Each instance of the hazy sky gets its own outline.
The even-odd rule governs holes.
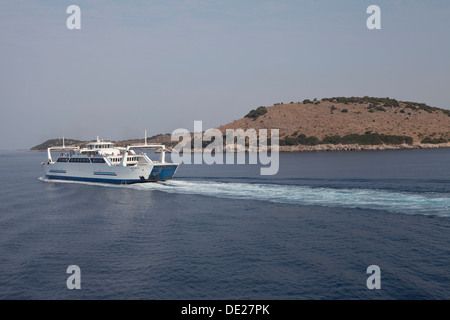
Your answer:
[[[93,139],[97,136],[115,140],[142,137],[146,128],[149,136],[159,133],[169,133],[178,128],[193,130],[193,120],[203,120],[205,130],[240,118],[256,107],[276,103],[337,96],[374,96],[421,102],[437,107],[450,108],[450,1],[378,0],[364,1],[276,0],[156,0],[152,1],[0,0],[0,149],[29,148],[50,138],[63,136],[78,139]],[[66,8],[73,3],[81,7],[81,30],[68,30]],[[373,3],[381,7],[381,30],[368,30],[366,8]]]

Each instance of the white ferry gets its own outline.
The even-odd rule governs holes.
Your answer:
[[[74,147],[66,147],[63,140],[63,146],[51,147],[47,149],[48,157],[48,161],[42,163],[46,179],[68,180],[125,184],[165,181],[172,178],[178,169],[179,163],[165,163],[165,145],[159,144],[147,144],[147,139],[143,145],[133,145],[125,147],[114,147],[113,142],[101,140],[97,137],[96,141],[88,143],[86,148]],[[160,153],[159,161],[152,161],[145,152],[136,153],[136,149],[157,149]],[[52,158],[52,151],[62,151],[55,162]]]

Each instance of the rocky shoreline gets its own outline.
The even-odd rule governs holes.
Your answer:
[[[349,145],[335,144],[324,144],[313,146],[298,145],[294,146],[280,146],[279,149],[280,152],[297,152],[320,151],[362,151],[397,150],[403,150],[407,149],[411,150],[416,149],[429,149],[446,148],[450,148],[450,144],[448,141],[447,143],[435,144],[414,144],[410,145],[406,144],[396,145],[363,145],[353,144]]]
[[[410,145],[406,144],[396,145],[369,145],[347,144],[321,144],[313,146],[302,145],[288,146],[279,146],[279,152],[306,152],[325,151],[329,152],[336,151],[370,151],[393,150],[406,150],[429,149],[450,148],[450,142],[445,143],[435,144],[414,144]],[[190,152],[194,153],[199,152],[203,152],[204,149],[194,149]],[[30,149],[25,151],[43,152],[48,150],[32,150]],[[172,147],[168,147],[165,152],[172,153]],[[242,152],[239,147],[235,146],[236,147],[234,152]]]
[[[445,143],[435,144],[414,144],[410,145],[406,144],[396,145],[371,145],[345,144],[323,144],[312,146],[303,145],[287,146],[279,146],[279,152],[318,152],[323,151],[327,152],[340,151],[371,151],[394,150],[407,150],[430,149],[450,148],[450,142]],[[239,147],[235,145],[234,153],[243,152],[248,152],[248,148],[246,151],[243,147]],[[192,149],[189,153],[200,153],[204,151],[204,149]],[[168,148],[167,152],[172,152],[171,148]],[[254,152],[258,152],[258,148],[252,151]],[[224,152],[227,152],[224,147]],[[270,147],[267,148],[270,150]]]

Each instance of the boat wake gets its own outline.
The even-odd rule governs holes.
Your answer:
[[[158,191],[170,193],[203,195],[223,198],[268,201],[276,203],[283,203],[287,204],[353,208],[384,210],[391,212],[410,214],[433,215],[445,217],[450,217],[450,196],[446,194],[424,194],[400,192],[394,192],[385,190],[328,188],[292,185],[252,183],[240,183],[228,182],[171,180],[167,182],[126,185],[113,185],[98,183],[65,181],[57,183],[72,183],[136,189],[146,191]],[[44,181],[50,181],[43,178],[39,178]]]

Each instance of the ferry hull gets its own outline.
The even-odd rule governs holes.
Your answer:
[[[178,168],[179,164],[165,162],[165,145],[159,144],[146,144],[115,148],[112,142],[101,140],[97,137],[97,141],[88,143],[86,148],[75,147],[71,146],[56,146],[47,148],[48,161],[42,163],[45,176],[49,179],[96,182],[122,184],[142,183],[162,181],[172,179]],[[135,149],[144,149],[159,149],[161,153],[158,161],[151,160],[145,152],[136,153]],[[57,160],[53,161],[51,151],[63,151]]]
[[[44,172],[47,179],[58,180],[81,181],[120,184],[148,183],[153,182],[164,181],[172,179],[178,168],[178,164],[155,164],[151,166],[125,167],[113,167],[99,168],[99,166],[87,164],[81,164],[75,165],[79,168],[64,166],[64,164],[55,163],[53,164],[44,164]]]

